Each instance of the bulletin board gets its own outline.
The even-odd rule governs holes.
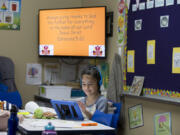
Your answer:
[[[127,42],[127,50],[134,50],[134,72],[127,72],[127,86],[131,86],[134,76],[145,76],[144,83],[144,88],[150,88],[167,90],[176,91],[180,91],[180,73],[172,73],[173,53],[173,48],[180,47],[180,2],[177,0],[159,0],[165,4],[162,7],[162,3],[158,6],[155,0],[153,0],[153,7],[148,9],[147,8],[147,4],[145,0],[140,0],[140,3],[145,3],[145,7],[143,10],[143,4],[137,8],[137,11],[133,6],[133,4],[136,4],[136,0],[131,0],[128,13],[128,17]],[[155,40],[155,64],[147,64],[147,42],[150,40]],[[160,20],[161,16],[168,16],[169,20],[168,22],[168,26],[163,27]],[[141,30],[135,30],[135,20],[142,20]],[[176,62],[180,62],[178,57]]]

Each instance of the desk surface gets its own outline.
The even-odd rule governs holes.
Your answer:
[[[70,121],[57,119],[55,120],[35,119],[26,119],[22,122],[24,123],[19,124],[19,126],[18,128],[20,133],[27,135],[41,135],[41,133],[44,129],[44,126],[47,125],[48,122],[51,122],[55,127],[55,131],[56,129],[57,133],[62,135],[63,134],[94,134],[108,134],[115,133],[115,129],[98,123],[98,125],[96,126],[81,126],[82,123],[90,123],[94,122],[89,120],[85,121]]]
[[[7,135],[7,132],[0,131],[0,135]]]

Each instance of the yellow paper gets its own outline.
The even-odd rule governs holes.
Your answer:
[[[150,40],[148,41],[147,42],[147,64],[155,64],[155,40]]]
[[[180,47],[175,47],[177,48],[173,48],[173,52],[172,63],[172,73],[180,73]]]
[[[128,51],[127,52],[127,72],[131,72],[134,73],[135,71],[134,67],[135,59],[134,61],[135,51],[134,50],[130,50]]]
[[[19,115],[29,115],[31,113],[27,112],[18,112]]]

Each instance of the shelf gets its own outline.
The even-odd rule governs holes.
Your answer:
[[[180,99],[167,97],[152,96],[138,96],[127,94],[123,94],[123,96],[127,97],[140,99],[147,100],[154,102],[165,103],[169,104],[178,105],[179,107],[180,103]]]

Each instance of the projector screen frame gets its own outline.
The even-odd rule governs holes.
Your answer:
[[[87,59],[106,59],[107,57],[107,50],[108,48],[107,43],[107,39],[109,35],[109,33],[107,33],[107,18],[109,18],[107,11],[107,7],[105,6],[91,6],[89,7],[80,7],[64,8],[57,8],[43,9],[39,9],[38,14],[38,57],[43,58],[47,57],[48,58],[61,58],[80,59],[84,58]],[[105,31],[104,35],[105,41],[104,40],[105,52],[105,56],[101,57],[103,56],[75,56],[67,55],[69,56],[65,55],[40,55],[39,50],[40,52],[39,48],[40,42],[40,22],[39,17],[40,11],[45,10],[54,10],[69,9],[76,9],[91,8],[97,8],[100,7],[104,7],[105,9]]]

